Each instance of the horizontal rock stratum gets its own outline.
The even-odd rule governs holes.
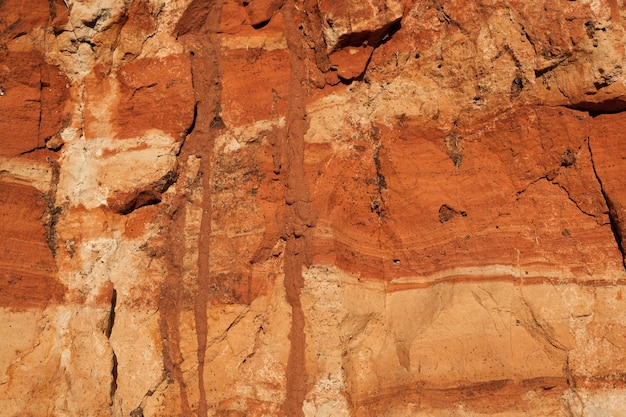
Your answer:
[[[622,0],[388,0],[339,2],[326,0],[0,0],[0,413],[3,417],[211,417],[595,416],[626,416],[626,139],[625,10]]]

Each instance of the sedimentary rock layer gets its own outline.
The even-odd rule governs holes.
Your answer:
[[[0,414],[8,416],[354,416],[621,416],[626,400],[626,282],[624,248],[626,244],[626,102],[624,5],[614,1],[483,1],[387,0],[345,3],[322,0],[181,0],[0,1],[0,331]]]

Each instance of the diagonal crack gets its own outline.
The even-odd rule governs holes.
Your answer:
[[[618,248],[622,256],[622,263],[626,270],[626,262],[623,244],[623,239],[624,237],[620,229],[619,213],[617,208],[608,194],[598,173],[594,162],[592,149],[590,142],[588,138],[587,143],[590,155],[591,164],[593,169],[594,175],[600,187],[601,192],[608,209],[608,215],[612,232]]]
[[[568,189],[555,178],[552,178],[548,175],[543,175],[533,180],[529,183],[522,189],[516,192],[517,197],[524,193],[533,185],[537,183],[542,180],[546,180],[550,184],[556,185],[565,192],[568,198],[577,208],[581,213],[587,216],[591,217],[596,220],[599,225],[605,225],[606,223],[602,221],[602,219],[595,215],[595,214],[584,209],[576,199],[572,197]]]
[[[528,183],[525,187],[520,190],[516,192],[516,198],[519,198],[519,196],[527,191],[531,186],[544,179],[547,180],[548,180],[546,175],[544,175],[542,176],[537,178]]]
[[[144,417],[143,411],[146,406],[147,399],[155,394],[155,393],[163,383],[167,383],[168,379],[168,372],[164,369],[161,379],[149,390],[144,395],[139,405],[134,409],[130,413],[130,417]]]
[[[577,207],[580,212],[584,214],[597,220],[598,220],[596,216],[594,214],[587,211],[583,209],[580,205],[570,194],[568,189],[556,180],[553,180],[549,182],[555,185],[556,185],[563,190],[566,194],[569,200]],[[598,223],[602,225],[604,223]]]
[[[527,328],[533,338],[538,341],[544,343],[544,346],[550,346],[567,355],[569,355],[569,350],[565,345],[558,341],[548,323],[542,323],[540,319],[536,314],[524,295],[523,290],[523,281],[520,287],[520,299],[522,310],[526,315],[525,319]]]
[[[250,306],[246,306],[235,318],[227,327],[227,328],[212,340],[209,342],[207,342],[205,350],[207,350],[217,343],[218,343],[224,340],[228,334],[228,332],[240,322],[247,314],[250,310]]]

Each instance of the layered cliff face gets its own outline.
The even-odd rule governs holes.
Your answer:
[[[0,1],[0,333],[0,409],[5,416],[557,416],[621,416],[626,402],[626,312],[624,254],[626,234],[626,141],[625,10],[621,1],[490,1],[384,0],[357,2],[274,0],[57,0],[28,2]]]

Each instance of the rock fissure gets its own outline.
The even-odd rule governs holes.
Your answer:
[[[516,191],[516,197],[518,197],[523,194],[533,185],[541,181],[541,180],[545,180],[549,182],[552,182],[548,179],[547,175],[543,175],[531,181],[520,190]]]
[[[143,52],[147,43],[156,35],[156,31],[153,31],[151,34],[147,35],[143,41],[142,42],[141,48],[139,53],[138,56],[140,56]],[[158,16],[158,14],[153,18],[156,20]]]
[[[370,133],[370,139],[373,144],[372,154],[376,177],[374,181],[376,188],[376,197],[370,201],[370,210],[378,216],[379,225],[385,220],[385,212],[386,198],[384,193],[387,189],[387,184],[386,179],[383,173],[380,157],[380,152],[383,146],[381,140],[379,129],[375,126],[371,126]],[[379,244],[382,245],[380,238],[381,231],[379,227],[378,233]]]
[[[594,160],[591,141],[588,137],[587,143],[591,159],[591,163],[595,178],[598,183],[602,195],[608,209],[608,215],[611,229],[618,249],[622,257],[622,264],[626,270],[626,256],[624,246],[623,248],[624,237],[621,232],[622,226],[620,223],[620,216],[619,211],[608,194],[598,173]]]
[[[462,32],[464,32],[459,23],[454,20],[450,16],[445,10],[443,5],[441,5],[437,2],[435,2],[435,8],[437,11],[438,18],[440,22],[444,22],[449,25],[455,27],[461,31]]]
[[[580,202],[575,199],[571,194],[567,187],[558,181],[558,174],[551,173],[539,177],[529,183],[522,189],[516,192],[516,196],[518,197],[523,194],[532,186],[545,179],[547,183],[558,186],[561,190],[565,192],[569,201],[573,203],[580,212],[585,215],[594,218],[600,225],[604,225],[598,217],[594,213],[587,211],[581,206]]]
[[[581,213],[585,215],[593,218],[599,221],[599,219],[597,219],[596,215],[592,213],[587,211],[582,208],[580,204],[577,200],[572,197],[568,189],[563,185],[556,180],[555,179],[551,180],[549,180],[546,178],[550,183],[556,185],[565,192],[568,198],[577,208]]]
[[[566,55],[553,62],[551,62],[541,68],[534,69],[535,78],[539,78],[548,73],[554,70],[563,64],[567,64],[570,58],[570,54],[566,54]]]
[[[113,407],[114,403],[115,396],[118,388],[118,361],[116,353],[112,350],[111,361],[112,362],[111,369],[111,374],[110,399],[110,406]]]
[[[210,340],[206,345],[206,349],[210,348],[216,344],[222,341],[227,337],[230,330],[234,327],[247,315],[251,308],[247,307],[240,312],[234,320],[230,322],[225,330],[215,337]]]
[[[69,4],[67,0],[62,0],[65,7],[67,11],[68,22],[71,27],[71,30],[74,36],[74,40],[79,43],[79,38],[76,32],[76,29],[72,21],[71,16],[71,11],[72,9]]]
[[[156,382],[154,386],[144,394],[139,405],[130,412],[130,417],[144,417],[144,408],[146,408],[146,402],[148,398],[153,397],[155,393],[163,383],[167,383],[168,377],[166,372],[164,371],[160,380]]]
[[[198,102],[196,101],[194,105],[193,114],[193,118],[189,126],[186,130],[183,137],[179,150],[176,156],[180,156],[180,154],[185,143],[187,137],[192,134],[196,126],[196,122],[198,117]]]
[[[518,284],[516,285],[519,289],[519,295],[522,306],[522,317],[525,316],[524,325],[527,330],[536,341],[544,345],[541,349],[545,351],[547,355],[551,356],[553,360],[559,361],[560,356],[565,355],[562,371],[569,387],[570,385],[571,376],[569,372],[569,361],[570,350],[555,337],[554,331],[549,324],[542,322],[537,312],[529,302],[524,294],[524,288],[525,284],[523,274]],[[550,349],[555,349],[559,352],[555,353],[549,352]]]
[[[45,138],[41,138],[41,130],[43,114],[44,109],[43,106],[43,98],[42,100],[44,85],[42,74],[42,69],[40,65],[39,70],[39,93],[38,104],[39,109],[37,121],[37,141],[38,147],[45,147]],[[44,143],[40,142],[43,139]]]
[[[56,206],[56,197],[60,174],[60,165],[55,161],[49,158],[47,160],[51,170],[51,174],[50,187],[48,193],[43,198],[46,205],[46,214],[44,218],[45,234],[46,243],[52,254],[55,259],[58,246],[57,241],[57,233],[56,231],[58,222],[63,210],[61,206]]]
[[[316,66],[321,73],[327,73],[330,69],[331,65],[328,53],[328,46],[321,27],[323,27],[321,13],[319,9],[319,3],[315,0],[305,0],[305,18],[306,26],[311,33],[307,33],[304,25],[299,26],[303,38],[307,39],[310,47],[314,52]],[[323,83],[318,87],[323,88],[325,83]]]
[[[110,406],[113,407],[115,396],[118,386],[118,361],[116,353],[111,345],[111,374],[110,397]],[[109,342],[110,343],[111,336],[115,322],[117,301],[117,290],[113,287],[111,295],[109,315],[107,321],[107,325],[105,331],[105,335]]]
[[[377,29],[373,30],[359,31],[352,31],[339,37],[335,46],[331,52],[351,46],[356,47],[360,47],[364,45],[368,45],[375,48],[384,43],[390,40],[394,33],[396,33],[401,27],[401,17],[399,17]]]

